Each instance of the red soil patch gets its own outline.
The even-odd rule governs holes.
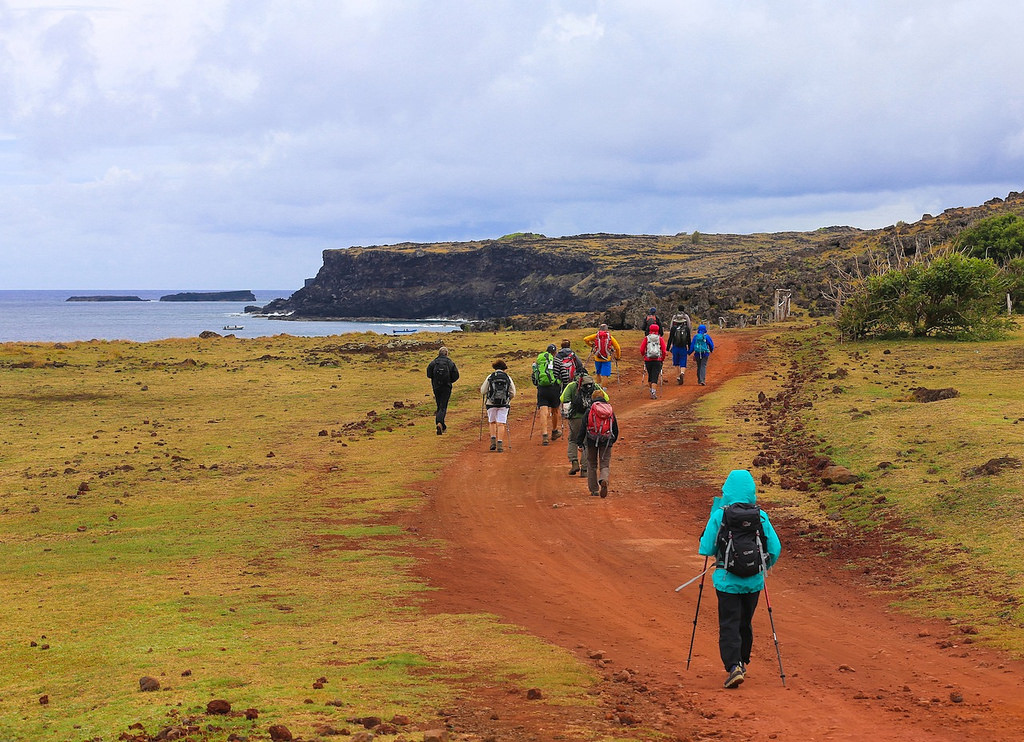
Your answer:
[[[755,646],[747,682],[732,692],[721,688],[725,675],[718,656],[715,594],[709,579],[704,592],[690,670],[684,669],[698,592],[696,583],[678,594],[673,589],[703,569],[695,548],[711,502],[727,472],[708,468],[707,448],[712,444],[695,427],[693,401],[727,378],[752,371],[756,360],[749,336],[720,338],[703,388],[695,385],[691,369],[686,386],[665,385],[661,400],[650,401],[635,372],[611,389],[623,435],[614,452],[610,493],[606,500],[588,496],[584,480],[569,477],[564,442],[541,448],[538,434],[528,441],[533,389],[526,388],[512,415],[511,451],[500,455],[475,442],[428,488],[428,507],[408,519],[423,537],[447,542],[443,551],[424,551],[420,571],[437,588],[426,609],[441,612],[490,612],[576,654],[605,678],[594,690],[599,708],[565,709],[526,699],[525,689],[496,688],[466,700],[450,720],[456,731],[502,740],[583,739],[584,732],[648,739],[923,741],[981,739],[991,742],[1024,740],[1024,664],[978,646],[949,623],[911,618],[891,610],[861,575],[850,574],[842,562],[821,557],[797,536],[801,524],[779,520],[784,555],[767,581],[787,679],[783,688],[763,596],[755,620]]]

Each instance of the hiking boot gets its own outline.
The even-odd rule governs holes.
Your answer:
[[[490,445],[489,450],[491,451],[495,451],[496,449],[496,438],[492,436],[490,439]]]
[[[594,491],[590,492],[591,497],[592,496],[597,497],[599,496],[599,492],[597,491]]]
[[[443,428],[441,423],[437,423],[436,426],[436,433],[439,437],[443,432]]]
[[[684,383],[684,379],[683,375],[679,375],[677,378],[677,385],[683,385]]]
[[[498,440],[496,446],[496,452],[503,452],[503,442],[500,440]]]
[[[571,464],[571,468],[569,472],[569,476],[573,476],[580,472],[579,461],[574,460],[570,462]]]
[[[551,439],[552,441],[556,440],[562,436],[562,432],[560,429],[556,429],[552,431],[551,435]]]
[[[724,688],[736,688],[745,680],[745,671],[741,663],[733,667],[724,684]]]
[[[600,498],[606,498],[608,493],[608,484],[607,480],[600,480],[599,484],[600,488]]]
[[[547,433],[543,433],[545,434],[542,434],[542,445],[544,446],[548,446],[549,444],[549,437]]]
[[[580,478],[586,478],[587,474],[587,470],[585,468],[581,468],[579,474]]]
[[[700,380],[699,385],[705,385],[707,384],[703,381],[701,381]]]
[[[651,399],[657,399],[657,393],[656,389],[652,387],[650,390],[650,393]]]

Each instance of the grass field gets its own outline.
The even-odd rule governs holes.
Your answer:
[[[527,390],[532,357],[550,340],[550,332],[434,336],[179,340],[151,343],[8,344],[0,348],[0,577],[7,597],[0,625],[0,740],[111,740],[138,722],[149,732],[193,721],[212,739],[280,723],[309,738],[317,725],[359,716],[430,718],[481,679],[543,689],[546,704],[591,704],[592,671],[567,653],[484,615],[429,615],[418,607],[428,588],[412,572],[414,536],[393,525],[392,515],[420,505],[418,485],[432,478],[460,447],[460,437],[433,435],[433,404],[424,370],[443,339],[462,371],[448,423],[453,429],[474,430],[479,412],[477,389],[494,357],[505,356],[514,379]],[[716,428],[718,466],[747,467],[759,449],[758,391],[777,396],[793,373],[804,373],[798,434],[859,475],[861,488],[815,483],[808,492],[762,487],[766,502],[806,520],[821,540],[844,529],[894,538],[893,548],[910,554],[886,565],[891,581],[879,585],[906,609],[972,624],[983,638],[1024,655],[1024,594],[1019,563],[1022,469],[972,474],[980,464],[1024,452],[1024,400],[1020,387],[1024,333],[993,343],[900,342],[837,345],[824,327],[745,330],[765,345],[767,361],[753,376],[733,380],[702,401],[698,419]],[[214,697],[260,712],[255,722],[236,717],[196,721]],[[956,386],[961,396],[927,404],[910,401],[910,388]],[[142,676],[158,678],[160,691],[139,691]]]
[[[295,733],[309,735],[313,724],[358,716],[430,718],[479,675],[543,688],[547,703],[586,703],[590,672],[565,653],[484,616],[426,615],[415,606],[425,587],[409,572],[412,538],[387,522],[390,514],[419,505],[418,484],[434,476],[460,444],[433,434],[433,402],[425,372],[441,336],[398,341],[367,335],[324,338],[228,339],[0,346],[0,407],[5,424],[0,443],[0,577],[7,597],[0,627],[0,656],[6,669],[0,689],[0,740],[113,738],[136,722],[152,733],[202,712],[212,698],[226,698],[236,710],[256,708],[259,726],[283,722]],[[477,389],[495,353],[547,341],[506,333],[500,340],[484,335],[447,336],[462,372],[449,425],[475,423]],[[253,722],[225,717],[219,737],[251,729]],[[509,363],[514,377],[526,381],[533,351]],[[159,692],[139,692],[143,675],[159,679]]]

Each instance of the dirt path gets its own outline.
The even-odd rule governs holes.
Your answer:
[[[563,441],[545,448],[527,438],[533,391],[528,385],[514,411],[511,452],[497,456],[475,441],[431,487],[428,507],[411,519],[425,537],[443,539],[449,546],[423,563],[422,571],[438,589],[429,609],[447,612],[490,612],[574,653],[599,668],[605,679],[594,692],[601,701],[598,709],[551,709],[499,691],[464,710],[455,727],[492,732],[495,739],[575,739],[574,728],[611,729],[632,720],[676,739],[763,740],[1024,740],[1024,664],[976,646],[947,623],[912,619],[892,611],[841,564],[810,553],[795,534],[779,527],[784,554],[768,583],[787,678],[783,688],[763,597],[755,621],[755,647],[747,682],[734,692],[721,689],[724,673],[718,657],[715,594],[709,580],[704,591],[691,668],[684,670],[697,598],[696,584],[678,594],[673,589],[703,568],[695,546],[724,474],[702,463],[709,444],[697,427],[692,402],[727,378],[754,371],[753,349],[730,341],[717,347],[707,387],[666,385],[662,400],[650,401],[634,374],[611,390],[624,437],[615,447],[609,498],[590,498],[583,479],[570,478]]]

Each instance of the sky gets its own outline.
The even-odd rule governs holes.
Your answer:
[[[520,231],[556,236],[598,232],[653,234],[790,231],[844,224],[869,230],[1024,190],[1024,3],[983,0],[269,0],[98,0],[90,3],[0,0],[0,289],[297,289],[321,268],[321,250],[359,245],[486,239]]]

